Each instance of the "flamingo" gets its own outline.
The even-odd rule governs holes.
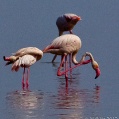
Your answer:
[[[72,34],[73,34],[72,30],[73,28],[77,23],[77,22],[81,20],[81,17],[76,15],[77,14],[68,13],[66,14],[65,14],[61,16],[58,17],[56,21],[56,24],[58,28],[59,32],[59,36],[61,36],[62,35],[64,31],[68,31]]]
[[[43,52],[39,49],[35,47],[25,47],[27,48],[22,48],[20,49],[15,53],[11,56],[7,57],[3,56],[4,61],[7,61],[6,65],[12,64],[12,68],[11,69],[12,71],[16,71],[16,72],[18,71],[20,67],[24,68],[23,72],[22,85],[24,89],[25,85],[26,85],[27,89],[28,88],[29,84],[29,76],[30,66],[34,64],[36,61],[40,60],[43,56]],[[25,74],[26,76],[26,84],[25,82]],[[27,73],[25,70],[27,67]]]
[[[82,57],[80,61],[77,61],[76,59],[76,55],[79,50],[80,50],[82,43],[81,44],[81,39],[77,36],[73,34],[66,34],[61,36],[60,36],[53,40],[52,43],[45,48],[44,47],[43,53],[50,53],[63,56],[62,60],[61,61],[60,65],[57,72],[57,76],[60,76],[65,74],[66,79],[67,78],[67,74],[66,73],[74,68],[76,68],[78,66],[90,63],[91,62],[93,68],[96,72],[96,77],[94,78],[96,78],[100,75],[100,71],[98,63],[95,61],[93,56],[90,52],[86,52]],[[67,68],[67,56],[70,54],[72,54],[72,61],[75,66],[68,69]],[[65,71],[61,72],[60,70],[63,64],[65,64]],[[90,59],[85,61],[86,56],[89,56]]]
[[[66,13],[68,14],[65,14],[61,16],[58,17],[56,21],[56,24],[59,32],[59,36],[61,36],[62,35],[64,31],[69,31],[71,35],[72,34],[73,34],[72,30],[73,28],[77,23],[77,22],[81,20],[81,17],[75,14],[70,13]],[[52,60],[53,63],[55,59],[56,59],[57,55],[56,54]]]

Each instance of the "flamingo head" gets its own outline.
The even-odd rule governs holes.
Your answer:
[[[64,17],[65,17],[67,22],[72,22],[76,24],[77,22],[81,20],[81,17],[74,14],[65,14]]]
[[[98,63],[94,60],[93,56],[90,52],[86,52],[86,56],[89,56],[92,64],[92,68],[95,70],[96,74],[95,79],[98,78],[101,73],[99,67]]]
[[[92,66],[96,73],[95,79],[99,77],[101,73],[101,71],[100,71],[98,63],[95,61],[93,61],[92,64]]]
[[[78,21],[82,20],[80,16],[76,16],[72,17],[72,19]]]
[[[14,56],[7,57],[3,56],[3,59],[6,61],[11,61],[12,62],[16,60],[16,57]]]

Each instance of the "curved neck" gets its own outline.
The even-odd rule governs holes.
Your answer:
[[[83,55],[80,61],[78,61],[76,60],[76,56],[77,52],[76,52],[72,54],[72,62],[76,65],[81,63],[85,60],[86,54]]]
[[[91,53],[87,52],[86,51],[86,55],[90,57],[92,63],[93,62],[95,61],[93,55]]]
[[[88,55],[93,63],[94,59],[94,58],[92,54],[91,53]]]
[[[92,63],[95,61],[93,55],[90,53],[86,52],[82,57],[80,61],[78,61],[76,60],[76,56],[77,52],[74,52],[72,55],[72,62],[76,65],[84,62],[87,55],[88,56],[89,56]]]

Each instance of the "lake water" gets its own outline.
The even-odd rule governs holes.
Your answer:
[[[68,0],[59,0],[46,1],[36,0],[34,1],[30,0],[10,1],[4,0],[0,0],[0,67],[0,75],[1,73],[0,82],[0,119],[119,119],[119,65],[119,53],[117,52],[119,48],[119,12],[119,0],[99,0],[81,0],[79,1],[75,0],[71,2]],[[94,80],[95,73],[90,64],[83,66],[81,66],[73,70],[69,76],[68,81],[68,85],[65,81],[64,76],[59,77],[56,75],[58,67],[60,63],[60,57],[57,58],[55,63],[53,65],[51,62],[53,55],[51,54],[44,54],[44,57],[38,62],[31,67],[30,74],[30,85],[28,89],[22,89],[21,82],[23,70],[21,69],[17,72],[11,72],[11,66],[5,66],[5,63],[2,58],[4,55],[8,56],[12,53],[23,47],[34,46],[42,49],[49,44],[52,40],[58,36],[58,31],[55,23],[58,16],[66,13],[74,13],[81,16],[82,20],[77,23],[72,32],[77,35],[81,38],[83,44],[81,49],[77,55],[78,61],[86,51],[90,51],[93,55],[95,59],[99,63],[101,71],[100,77]]]

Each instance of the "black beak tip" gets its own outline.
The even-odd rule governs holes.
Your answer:
[[[97,77],[99,76],[95,76],[95,79],[99,78]]]
[[[96,76],[95,79],[97,78]]]
[[[5,56],[3,56],[3,60],[5,61]]]

